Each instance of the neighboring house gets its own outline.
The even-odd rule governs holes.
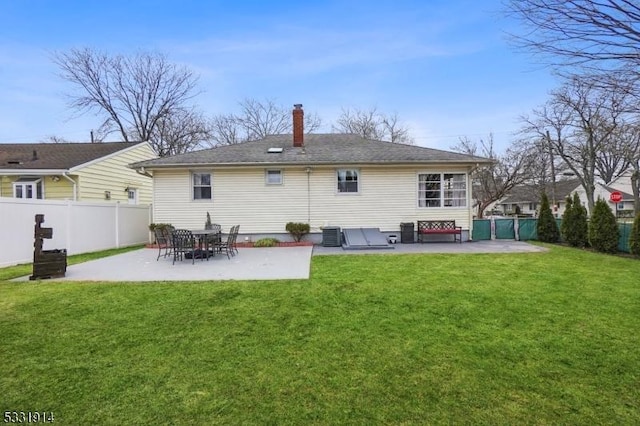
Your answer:
[[[375,227],[384,232],[399,232],[401,223],[427,219],[453,219],[468,232],[472,226],[470,171],[478,165],[490,162],[485,158],[415,146],[370,140],[351,134],[303,134],[303,110],[297,105],[293,112],[293,135],[273,135],[264,139],[131,164],[140,173],[152,173],[154,185],[153,222],[170,223],[179,228],[202,229],[208,211],[213,222],[221,224],[225,230],[238,223],[243,235],[264,235],[285,234],[286,222],[310,223],[312,233],[318,233],[326,226],[353,227]]]
[[[594,195],[594,200],[597,200],[599,197],[605,200],[611,209],[617,217],[633,217],[634,205],[633,195],[615,187],[600,184],[596,184]],[[615,203],[610,200],[611,193],[615,191],[622,193],[622,201],[618,203]],[[579,187],[577,191],[584,206],[588,209],[586,194],[583,188]],[[614,181],[610,184],[613,185]]]
[[[628,194],[633,194],[631,178],[633,171],[632,169],[629,169],[623,173],[619,176],[611,181],[611,182],[607,185],[619,191],[624,192]]]
[[[634,216],[634,207],[633,186],[631,178],[633,170],[629,169],[620,176],[613,180],[608,186],[622,193],[623,197],[623,201],[616,206],[620,214]]]
[[[126,166],[133,162],[156,158],[157,154],[147,142],[138,143],[128,142],[105,142],[101,143],[64,143],[0,144],[0,197],[7,197],[31,199],[65,199],[81,201],[118,201],[136,204],[151,204],[152,182],[149,176],[138,173]]]
[[[506,215],[514,214],[518,206],[522,215],[530,215],[535,216],[539,213],[540,193],[539,189],[533,186],[521,185],[512,189],[508,195],[497,203],[495,209]],[[612,211],[621,217],[633,217],[633,196],[620,188],[599,184],[597,182],[594,194],[594,201],[599,197],[605,199]],[[582,205],[588,209],[587,197],[584,189],[579,183],[578,179],[569,179],[556,182],[556,186],[555,195],[556,203],[554,208],[551,198],[551,191],[549,187],[546,192],[550,200],[551,207],[556,217],[562,217],[566,207],[566,197],[576,192],[581,200]],[[615,191],[621,192],[623,197],[622,201],[616,204],[610,201],[610,194]]]
[[[541,196],[540,187],[531,185],[518,185],[511,190],[507,196],[497,202],[495,208],[505,214],[515,214],[517,209],[521,210],[519,214],[535,217],[538,213]],[[566,207],[566,197],[575,193],[580,186],[578,179],[558,180],[555,185],[555,206],[552,197],[551,183],[545,191],[549,199],[550,206],[553,212],[556,217],[561,217]]]

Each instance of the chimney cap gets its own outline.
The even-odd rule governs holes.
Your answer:
[[[294,108],[299,110],[300,108],[301,110],[303,105],[301,104],[294,104]]]

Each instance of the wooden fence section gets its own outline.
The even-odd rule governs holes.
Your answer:
[[[35,214],[44,214],[45,220],[44,226],[53,229],[53,236],[45,242],[45,249],[66,249],[69,255],[147,243],[149,242],[149,233],[148,226],[151,221],[151,205],[134,205],[115,203],[96,203],[59,200],[27,200],[8,198],[0,198],[0,267],[32,262],[34,249],[33,228]]]

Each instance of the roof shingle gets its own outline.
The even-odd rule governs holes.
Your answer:
[[[500,204],[525,203],[539,202],[541,197],[541,192],[544,190],[547,194],[551,194],[551,183],[549,183],[546,188],[530,185],[520,185],[515,187],[510,190],[507,196],[500,201]],[[570,195],[581,185],[577,179],[569,179],[567,180],[561,180],[556,182],[555,193],[556,201],[564,201],[566,197]]]
[[[304,139],[304,146],[300,148],[293,146],[291,133],[283,135],[272,135],[260,140],[224,146],[136,163],[132,167],[158,168],[180,166],[219,165],[299,164],[395,164],[418,163],[487,163],[492,160],[481,157],[423,147],[381,141],[369,140],[353,134],[305,134]],[[282,152],[268,153],[269,148],[282,148]]]
[[[23,170],[41,170],[45,169],[60,170],[67,170],[74,167],[137,145],[141,142],[104,142],[102,143],[48,143],[0,144],[0,169]]]

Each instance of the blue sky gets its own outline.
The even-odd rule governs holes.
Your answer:
[[[243,98],[268,99],[286,107],[302,102],[306,112],[317,113],[326,125],[320,131],[328,131],[343,108],[377,109],[387,114],[397,113],[419,145],[448,150],[462,135],[476,140],[493,132],[497,144],[504,147],[518,127],[517,117],[544,102],[556,83],[548,71],[508,45],[505,33],[515,25],[501,14],[500,0],[330,1],[299,2],[261,1],[94,1],[0,0],[0,143],[38,142],[53,134],[74,141],[88,141],[90,130],[99,126],[99,119],[90,115],[75,118],[64,95],[71,87],[56,75],[57,69],[50,59],[54,53],[85,46],[110,53],[162,52],[173,62],[187,66],[198,74],[201,93],[195,101],[206,115],[235,112]]]

